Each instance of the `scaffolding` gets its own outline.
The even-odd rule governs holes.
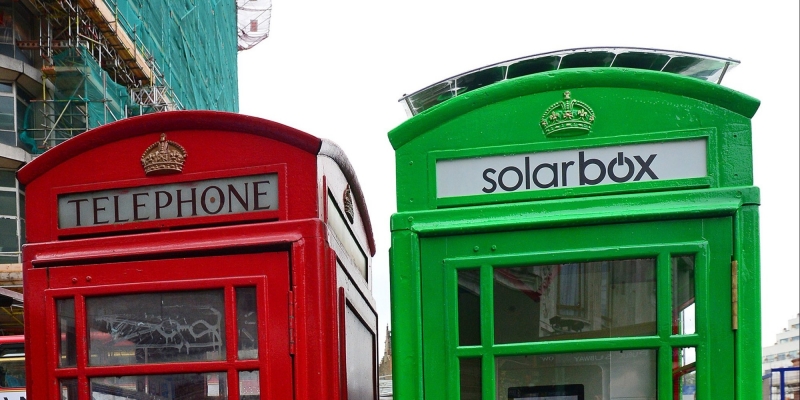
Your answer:
[[[33,0],[40,14],[38,40],[17,41],[18,48],[39,51],[42,74],[50,84],[43,82],[42,91],[30,104],[20,124],[20,139],[32,153],[39,153],[77,134],[100,125],[133,115],[181,109],[207,109],[238,112],[238,83],[236,69],[236,52],[242,48],[242,39],[251,47],[268,35],[270,1],[237,1],[237,7],[232,7],[228,0]],[[237,22],[237,13],[240,18],[249,18],[255,30],[234,36],[233,27]],[[256,8],[245,3],[258,3]]]
[[[18,128],[20,140],[31,153],[40,153],[86,130],[127,117],[132,111],[145,112],[175,109],[181,107],[158,74],[158,69],[145,47],[136,45],[136,41],[120,28],[119,21],[101,0],[36,0],[35,4],[41,16],[39,26],[38,40],[18,41],[17,45],[22,49],[39,50],[43,77],[52,84],[49,88],[43,78],[42,91],[28,106]],[[147,96],[137,95],[143,92],[151,93]]]
[[[237,0],[237,17],[238,39],[238,51],[250,49],[268,37],[271,19],[271,13],[272,9],[271,0]]]
[[[34,153],[40,153],[80,133],[107,123],[125,118],[130,104],[127,87],[114,82],[104,70],[94,62],[85,47],[74,47],[53,56],[52,74],[56,77],[52,81],[55,89],[47,100],[33,100],[26,110],[19,133],[20,139]]]

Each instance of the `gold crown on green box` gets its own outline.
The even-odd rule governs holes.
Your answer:
[[[572,136],[588,133],[595,119],[594,111],[584,102],[570,98],[571,94],[569,91],[565,91],[563,95],[564,99],[550,106],[543,115],[541,121],[541,126],[543,131],[546,136]]]

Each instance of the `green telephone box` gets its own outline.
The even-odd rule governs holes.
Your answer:
[[[592,400],[629,399],[752,399],[760,396],[760,316],[758,224],[759,191],[753,184],[751,121],[760,101],[719,85],[722,76],[738,63],[734,60],[679,52],[625,48],[571,49],[503,62],[453,77],[401,99],[413,116],[388,134],[396,153],[397,213],[392,216],[391,280],[394,398],[399,400],[484,399]]]

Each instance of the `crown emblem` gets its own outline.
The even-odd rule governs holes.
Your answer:
[[[175,142],[166,140],[166,134],[162,133],[159,141],[149,146],[141,157],[141,163],[147,176],[151,176],[162,175],[181,172],[187,155],[185,149]]]
[[[350,223],[354,223],[354,210],[353,199],[351,191],[349,184],[348,183],[343,194],[343,199],[344,211]]]
[[[570,98],[571,92],[565,91],[563,95],[565,99],[550,106],[543,115],[541,121],[541,126],[543,131],[546,136],[574,136],[588,133],[595,119],[595,115],[593,111],[586,103]]]

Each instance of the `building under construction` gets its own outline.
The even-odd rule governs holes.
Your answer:
[[[75,135],[104,124],[132,116],[169,110],[198,109],[238,112],[237,51],[247,50],[268,36],[272,2],[264,0],[0,0],[0,334],[22,334],[22,310],[20,250],[25,239],[24,189],[15,180],[15,171],[31,159]]]

